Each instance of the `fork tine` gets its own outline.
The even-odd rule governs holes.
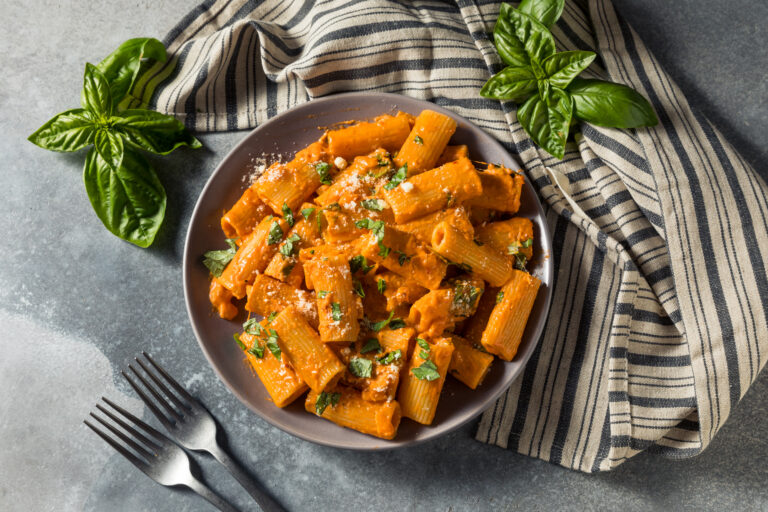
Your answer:
[[[151,453],[144,447],[112,425],[102,418],[91,412],[90,415],[92,417],[108,429],[125,443],[135,450],[139,455],[143,456],[145,462],[151,461],[155,454]]]
[[[154,450],[160,450],[161,446],[148,438],[129,424],[127,423],[99,404],[97,404],[96,407],[124,429],[130,433],[135,437],[139,438],[144,444]]]
[[[179,409],[183,411],[186,410],[190,410],[190,407],[177,398],[175,394],[171,392],[168,388],[142,361],[135,357],[136,362],[140,365],[145,372],[157,385],[163,393],[170,398]]]
[[[169,421],[167,417],[160,411],[154,403],[124,371],[120,372],[144,402],[152,411],[161,423],[169,430],[173,430],[176,426]]]
[[[178,421],[181,421],[183,417],[170,405],[166,399],[161,396],[158,392],[135,368],[135,367],[129,364],[128,367],[133,373],[142,383],[144,386],[173,418]]]
[[[183,387],[172,377],[166,371],[166,370],[153,360],[147,352],[143,351],[141,352],[147,360],[157,369],[171,386],[183,397],[194,404],[197,403],[195,398]]]
[[[102,400],[104,401],[143,430],[160,441],[170,441],[166,436],[151,426],[116,404],[107,398],[102,396]]]
[[[116,450],[137,467],[146,473],[147,468],[147,464],[114,440],[109,436],[87,420],[83,422],[92,430]]]

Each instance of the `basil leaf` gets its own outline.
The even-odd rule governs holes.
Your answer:
[[[331,305],[332,315],[331,315],[333,320],[336,321],[340,321],[343,315],[340,308],[340,304],[337,302],[332,302]]]
[[[382,211],[386,205],[384,201],[380,199],[365,199],[360,203],[363,208],[374,211]]]
[[[356,273],[359,269],[363,274],[367,274],[373,267],[373,265],[368,265],[366,256],[359,255],[355,256],[349,260],[350,268],[351,273]]]
[[[114,171],[93,147],[87,154],[84,169],[84,179],[86,190],[94,210],[107,229],[119,237],[141,247],[148,247],[152,243],[163,220],[166,206],[166,194],[154,171],[141,155],[130,149],[125,149],[120,167]]]
[[[247,352],[251,354],[260,359],[263,358],[264,354],[264,347],[260,346],[256,340],[252,346]]]
[[[391,190],[401,184],[407,177],[407,164],[405,164],[396,170],[394,175],[390,178],[389,182],[384,185],[385,190]]]
[[[564,8],[565,0],[522,0],[518,6],[519,11],[529,15],[546,27],[551,27],[560,17]]]
[[[389,352],[384,355],[379,357],[376,359],[379,364],[386,365],[390,364],[395,361],[401,359],[402,355],[402,349],[396,349],[395,351]]]
[[[644,126],[654,126],[659,123],[657,117],[649,102],[640,93],[629,87],[620,84],[598,80],[576,78],[567,89],[573,101],[574,116],[579,119],[600,126],[621,128],[626,129]]]
[[[523,101],[537,90],[537,80],[530,67],[518,67],[508,66],[486,82],[480,91],[480,95],[486,98],[515,101],[519,103]]]
[[[527,271],[526,267],[527,259],[524,254],[520,253],[514,255],[514,261],[513,268],[523,271]]]
[[[325,162],[319,162],[314,165],[316,171],[320,177],[320,181],[322,184],[329,185],[333,182],[330,175],[330,165]]]
[[[394,311],[391,311],[387,319],[383,320],[373,323],[368,322],[369,324],[368,326],[371,331],[378,332],[380,331],[389,324],[392,319],[394,315]]]
[[[535,143],[558,159],[563,159],[572,113],[572,103],[567,93],[560,89],[552,87],[548,100],[543,100],[537,95],[531,97],[520,107],[517,113],[518,120]]]
[[[268,338],[266,342],[266,346],[272,353],[276,359],[281,360],[281,350],[278,344],[278,337],[277,332],[273,329],[269,329],[269,334]]]
[[[323,299],[321,298],[325,298],[330,292],[325,290],[319,290],[317,293],[317,297]]]
[[[284,202],[282,206],[282,209],[283,217],[286,221],[290,227],[293,227],[295,221],[293,213],[289,206],[288,206],[286,202]]]
[[[180,121],[173,117],[150,110],[136,109],[129,109],[118,113],[110,119],[112,126],[124,136],[127,141],[136,147],[156,154],[165,155],[182,146],[188,146],[192,148],[199,148],[203,145],[190,133]]]
[[[502,3],[493,34],[494,36],[494,43],[501,59],[509,66],[526,68],[530,66],[530,60],[523,43],[516,37],[514,27],[509,18],[509,11],[514,10],[510,4]]]
[[[301,241],[301,239],[299,235],[293,232],[280,247],[279,252],[286,258],[294,256],[298,249],[297,243]]]
[[[375,337],[367,339],[360,352],[362,353],[366,353],[374,351],[380,351],[382,347],[379,342]]]
[[[247,348],[244,343],[240,340],[240,336],[239,333],[234,333],[233,335],[233,339],[235,340],[242,350],[246,350]]]
[[[282,239],[283,235],[283,231],[280,225],[277,221],[273,221],[270,227],[267,241],[268,245],[272,245],[278,243]]]
[[[551,55],[555,54],[555,45],[553,36],[546,27],[530,16],[515,9],[507,9],[505,16],[513,30],[512,33],[522,45],[529,59],[528,65],[534,59],[541,62]]]
[[[427,341],[422,338],[416,338],[416,341],[419,346],[420,347],[426,351],[430,351],[430,347]]]
[[[244,332],[252,335],[259,336],[263,334],[263,329],[260,324],[258,320],[254,317],[249,319],[243,324],[243,328]]]
[[[372,375],[373,362],[370,359],[354,357],[350,359],[348,367],[351,373],[357,377],[366,378],[370,378]]]
[[[267,323],[270,324],[278,314],[278,312],[276,311],[274,311],[270,313],[267,318]]]
[[[101,118],[102,117],[108,118],[113,114],[114,108],[108,80],[93,64],[86,63],[84,78],[84,84],[81,99],[82,107]]]
[[[395,330],[403,328],[407,325],[404,320],[400,319],[392,319],[389,323],[389,327],[391,330]]]
[[[533,239],[532,238],[528,238],[521,243],[521,245],[523,248],[527,248],[531,247],[533,243]]]
[[[387,288],[387,284],[385,280],[380,278],[377,281],[377,288],[379,292],[383,294]]]
[[[62,152],[71,152],[76,151],[92,143],[97,129],[93,116],[90,112],[82,108],[78,108],[65,111],[55,116],[27,138],[29,141],[44,149]]]
[[[353,287],[353,291],[360,297],[363,298],[365,297],[365,293],[362,284],[358,279],[354,278],[352,280]]]
[[[436,380],[440,378],[437,367],[432,361],[427,360],[422,363],[419,367],[413,368],[412,367],[411,372],[417,379],[422,380],[432,381]]]
[[[418,135],[416,135],[413,140],[415,144],[419,145],[423,145],[424,142],[422,138]]]
[[[542,62],[542,66],[548,78],[549,83],[553,86],[565,89],[571,82],[575,78],[591,64],[597,56],[594,52],[586,51],[567,51],[565,52],[559,52],[547,58]]]
[[[302,211],[301,212],[301,213],[304,218],[308,220],[309,218],[316,209],[317,208],[311,207],[300,210]]]
[[[355,221],[355,227],[362,229],[368,229],[375,235],[376,239],[380,242],[383,240],[385,232],[385,223],[380,220],[375,221],[366,218]]]
[[[98,64],[98,68],[106,78],[110,87],[113,105],[117,106],[130,91],[141,71],[142,65],[145,59],[152,59],[161,62],[165,62],[167,57],[165,48],[161,42],[153,38],[134,38],[124,42],[111,54],[104,59]]]
[[[497,294],[495,303],[497,304],[501,303],[504,297],[504,293],[503,291],[499,291]]]
[[[97,130],[94,140],[94,148],[102,159],[114,170],[119,168],[123,159],[124,149],[122,138],[118,135],[110,130],[102,129]]]
[[[323,391],[318,395],[316,400],[315,407],[316,414],[321,416],[325,410],[329,405],[333,407],[339,403],[341,397],[341,393],[337,392],[330,393]]]
[[[219,277],[228,263],[230,262],[236,253],[237,247],[233,239],[227,239],[226,241],[229,246],[228,250],[215,250],[206,252],[204,255],[203,263],[215,277]],[[244,330],[250,334],[260,334],[261,328],[256,319],[251,319],[243,325]],[[256,327],[253,327],[254,332],[250,331],[250,324],[256,321]],[[256,331],[258,327],[258,333]]]

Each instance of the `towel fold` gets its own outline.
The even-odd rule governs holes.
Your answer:
[[[434,102],[466,117],[503,143],[518,160],[543,201],[554,243],[555,280],[552,305],[546,330],[524,373],[478,422],[477,439],[585,472],[611,469],[644,449],[676,458],[691,456],[703,451],[765,364],[768,347],[768,187],[703,116],[689,106],[685,96],[607,0],[568,1],[561,19],[552,29],[559,50],[594,50],[600,57],[585,74],[630,85],[650,99],[661,122],[654,128],[626,131],[580,124],[562,162],[538,149],[516,121],[516,104],[482,99],[478,89],[502,65],[490,39],[500,3],[477,0],[440,1],[332,0],[216,0],[203,3],[180,22],[164,40],[173,57],[144,74],[135,90],[135,102],[177,116],[198,132],[248,129],[299,103],[337,92],[366,90],[398,93]]]

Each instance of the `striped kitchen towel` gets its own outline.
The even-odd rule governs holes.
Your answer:
[[[582,471],[609,470],[644,449],[677,458],[695,455],[705,448],[763,367],[768,353],[768,188],[707,120],[689,106],[683,93],[669,78],[630,27],[618,17],[609,0],[570,0],[553,31],[559,50],[594,49],[601,58],[588,73],[633,86],[651,100],[661,122],[656,128],[626,131],[581,124],[562,162],[537,149],[516,120],[516,105],[481,99],[477,90],[502,65],[488,36],[494,25],[500,4],[481,0],[436,1],[338,0],[208,0],[184,18],[165,39],[173,58],[142,76],[134,100],[183,119],[189,128],[203,132],[251,128],[295,104],[336,92],[365,90],[394,92],[432,101],[466,117],[501,141],[518,159],[543,201],[553,238],[556,275],[550,319],[538,347],[524,373],[478,423],[477,439]]]

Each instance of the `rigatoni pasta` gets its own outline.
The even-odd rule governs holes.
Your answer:
[[[448,145],[457,125],[450,116],[425,110],[415,118],[409,114],[381,115],[374,120],[327,131],[316,142],[301,150],[287,163],[275,162],[247,188],[220,221],[230,249],[206,253],[205,262],[212,274],[209,290],[210,303],[221,318],[233,321],[243,308],[248,315],[234,339],[276,405],[284,408],[309,390],[304,402],[307,411],[342,426],[385,439],[395,438],[402,417],[427,425],[434,421],[447,374],[472,389],[481,386],[496,357],[510,361],[517,352],[540,282],[524,269],[534,253],[532,221],[510,215],[518,211],[524,176],[495,164],[476,170],[467,145]]]

